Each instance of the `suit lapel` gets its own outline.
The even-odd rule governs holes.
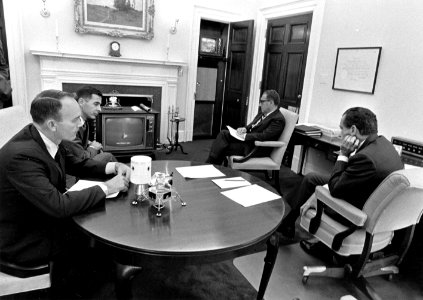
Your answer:
[[[60,143],[56,156],[57,157],[57,161],[56,158],[52,158],[46,147],[46,146],[39,133],[37,129],[33,125],[29,125],[29,130],[32,137],[39,145],[43,150],[46,156],[48,156],[52,163],[58,171],[60,178],[60,191],[64,191],[66,185],[65,168],[64,170],[65,163],[63,153],[61,151],[62,148]]]

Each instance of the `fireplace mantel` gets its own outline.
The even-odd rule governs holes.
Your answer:
[[[80,83],[87,84],[120,85],[154,87],[161,87],[162,90],[160,118],[160,142],[166,142],[168,133],[167,115],[169,106],[176,106],[177,88],[178,79],[181,75],[183,68],[187,66],[185,62],[172,61],[150,60],[130,58],[113,57],[68,53],[43,51],[39,50],[31,50],[32,55],[39,57],[40,61],[40,69],[41,89],[62,89],[62,83]]]
[[[132,58],[115,57],[107,56],[102,56],[81,54],[71,53],[55,52],[38,50],[30,50],[31,54],[35,56],[41,56],[63,58],[75,59],[86,60],[103,61],[108,62],[115,62],[133,64],[153,65],[170,66],[176,67],[179,69],[186,66],[188,63],[178,61],[156,60],[151,60]]]

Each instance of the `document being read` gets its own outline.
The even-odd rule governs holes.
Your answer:
[[[187,178],[203,178],[220,177],[225,176],[225,175],[212,165],[201,165],[199,166],[179,167],[175,169],[184,177]]]
[[[238,203],[246,207],[278,199],[281,199],[281,196],[270,191],[256,184],[251,185],[234,189],[228,191],[220,192],[225,196]]]
[[[97,185],[99,185],[104,182],[97,181],[83,180],[77,180],[79,181],[75,184],[70,188],[69,188],[67,192],[72,191],[78,191]],[[115,192],[117,193],[110,194],[105,198],[113,198],[117,196],[119,192]]]
[[[237,134],[237,130],[228,125],[225,127],[227,127],[231,135],[232,136],[237,139],[243,141],[245,140],[245,134],[241,136]]]

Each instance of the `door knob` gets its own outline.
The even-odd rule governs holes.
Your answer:
[[[296,97],[299,99],[303,98],[302,97],[302,95],[300,94]]]
[[[237,104],[239,102],[241,101],[238,99],[236,99]]]

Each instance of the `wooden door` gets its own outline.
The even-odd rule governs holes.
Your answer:
[[[281,106],[286,108],[292,106],[299,109],[301,102],[301,96],[303,85],[305,67],[311,26],[312,14],[272,20],[268,20],[268,25],[266,39],[266,44],[261,91],[269,89],[275,89],[279,93],[281,100]]]
[[[226,73],[225,89],[222,116],[221,129],[229,125],[235,128],[245,125],[251,76],[253,48],[253,30],[254,20],[248,20],[246,21],[231,23],[229,29],[228,57]]]

